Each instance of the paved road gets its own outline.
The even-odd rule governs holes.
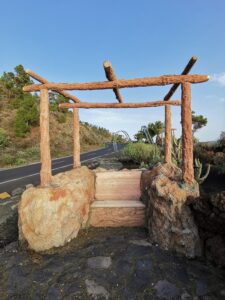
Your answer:
[[[39,184],[40,180],[40,163],[35,163],[30,165],[2,170],[0,172],[0,192],[10,192],[15,188],[24,186],[31,183],[35,185]],[[72,156],[71,156],[61,158],[52,160],[52,174],[54,175],[60,172],[66,171],[72,169],[73,163]],[[94,158],[100,157],[114,152],[112,144],[107,144],[106,148],[93,151],[81,154],[81,162],[84,162]],[[118,145],[118,149],[122,149],[123,145]]]

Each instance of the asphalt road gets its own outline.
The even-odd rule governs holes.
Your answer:
[[[10,193],[14,189],[18,187],[22,187],[28,184],[36,185],[40,183],[40,163],[36,163],[25,166],[7,169],[0,170],[0,192],[6,192]],[[52,174],[54,175],[58,173],[66,171],[72,169],[73,163],[72,155],[71,156],[61,158],[52,160]],[[96,158],[101,157],[114,152],[112,144],[107,144],[106,148],[93,151],[81,154],[81,162],[85,162],[92,159]],[[123,148],[123,145],[118,145],[119,150]]]

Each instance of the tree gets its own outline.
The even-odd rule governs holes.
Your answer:
[[[20,106],[18,110],[17,111],[15,122],[15,132],[17,137],[23,137],[25,136],[27,132],[29,132],[31,127],[38,124],[39,117],[38,108],[37,109],[38,103],[38,97],[35,95],[28,94],[24,94],[23,99],[21,99]]]
[[[156,121],[155,123],[149,123],[148,125],[148,129],[149,133],[153,139],[156,135],[156,143],[159,144],[159,143],[161,144],[160,134],[163,132],[164,128],[164,124],[160,121]]]
[[[200,129],[205,126],[206,126],[208,121],[207,118],[206,118],[202,115],[195,115],[195,113],[196,112],[192,111],[192,120],[193,130],[193,134],[199,129]]]
[[[137,132],[134,136],[135,140],[139,141],[138,142],[142,141],[144,141],[142,140],[146,138],[144,132],[140,130],[140,131]]]
[[[18,98],[20,99],[23,98],[24,93],[23,92],[23,86],[34,83],[33,82],[25,71],[23,65],[19,65],[14,68],[14,73],[12,72],[4,72],[0,79],[1,92],[3,93],[3,96],[7,97],[8,101]]]

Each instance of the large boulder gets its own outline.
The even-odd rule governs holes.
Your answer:
[[[82,225],[88,219],[89,206],[94,196],[94,173],[86,167],[81,167],[67,172],[58,174],[52,178],[51,186],[45,187],[30,188],[23,193],[19,208],[19,223],[20,239],[25,239],[33,250],[38,251],[42,251],[61,246],[77,236],[79,230]]]
[[[199,188],[196,182],[192,185],[187,185],[182,182],[182,175],[181,170],[174,165],[166,163],[156,165],[153,169],[142,173],[141,184],[142,196],[147,208],[147,221],[150,238],[156,243],[164,249],[169,250],[174,250],[188,257],[201,256],[201,244],[197,228],[190,209],[187,203],[191,197],[192,202],[199,197]]]

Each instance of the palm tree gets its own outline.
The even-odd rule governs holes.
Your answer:
[[[158,140],[159,143],[160,135],[163,131],[164,129],[164,125],[161,121],[157,121],[154,123],[149,123],[148,125],[148,129],[149,133],[153,139],[156,135],[156,144]]]

